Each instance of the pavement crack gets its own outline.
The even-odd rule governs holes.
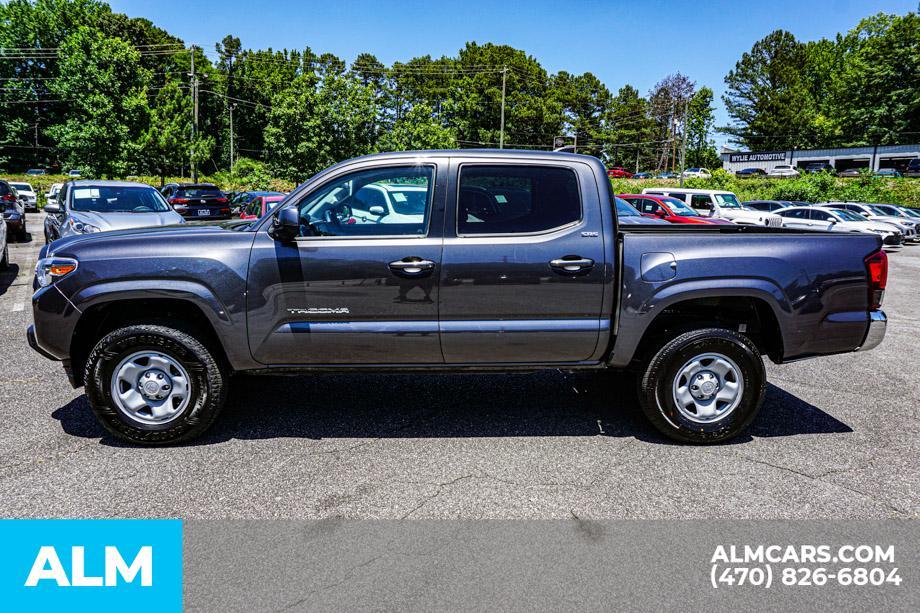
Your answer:
[[[471,474],[458,477],[450,481],[438,484],[437,489],[434,494],[426,497],[412,509],[402,516],[401,519],[406,519],[430,502],[440,496],[444,490],[461,481],[476,477]]]
[[[753,463],[771,467],[775,469],[791,473],[825,485],[842,489],[866,498],[884,506],[890,510],[898,514],[907,516],[909,513],[886,500],[881,499],[869,493],[850,486],[823,480],[824,476],[846,472],[848,470],[838,471],[831,471],[817,476],[792,468],[752,458],[743,454],[736,452],[736,455],[746,461]]]

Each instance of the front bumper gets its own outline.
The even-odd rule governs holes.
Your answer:
[[[29,346],[35,351],[44,357],[51,360],[58,361],[61,360],[45,350],[38,344],[35,333],[34,325],[29,325],[27,331],[27,338]]]
[[[879,310],[869,312],[869,324],[866,336],[862,344],[855,351],[867,351],[876,347],[881,343],[885,336],[887,325],[887,317],[883,311]]]

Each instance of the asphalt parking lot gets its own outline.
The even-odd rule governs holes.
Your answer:
[[[41,358],[26,343],[25,330],[30,321],[31,271],[42,244],[40,215],[29,215],[34,241],[10,246],[13,267],[0,277],[0,512],[5,517],[360,518],[850,518],[920,518],[920,385],[916,380],[920,358],[920,246],[906,246],[891,254],[885,309],[890,319],[886,341],[875,351],[767,367],[771,383],[763,410],[746,438],[717,447],[690,447],[668,443],[646,424],[628,390],[586,375],[567,375],[555,371],[529,375],[241,377],[235,381],[231,404],[207,437],[187,446],[161,449],[128,447],[104,434],[94,421],[81,390],[70,389],[60,365]]]

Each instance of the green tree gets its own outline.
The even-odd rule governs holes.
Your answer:
[[[612,165],[621,165],[638,170],[645,168],[651,168],[657,165],[658,152],[653,141],[655,133],[655,122],[650,113],[650,106],[647,100],[640,95],[637,89],[629,85],[623,85],[612,100],[604,116],[605,134],[605,149],[608,157],[607,161]]]
[[[710,136],[714,123],[713,92],[709,87],[701,87],[690,100],[687,107],[686,128],[686,167],[704,167],[711,168],[722,164]]]
[[[405,116],[396,121],[392,129],[383,134],[378,143],[379,151],[398,151],[432,149],[451,149],[457,146],[456,138],[452,130],[441,125],[436,118],[432,109],[425,103],[418,103]]]
[[[373,149],[372,130],[375,110],[373,92],[353,79],[334,74],[327,74],[322,80],[313,73],[296,77],[289,89],[276,96],[265,131],[265,145],[271,167],[278,176],[292,181],[302,181],[325,167],[342,160],[369,152]]]
[[[916,13],[908,13],[902,16],[881,14],[862,20],[856,28],[840,39],[840,69],[831,88],[834,119],[845,144],[893,144],[916,138],[920,130],[920,16]]]
[[[187,164],[192,146],[190,139],[190,126],[192,102],[190,96],[180,88],[176,82],[171,82],[158,92],[151,107],[148,126],[140,138],[142,158],[150,169],[160,176],[162,184],[166,175]]]
[[[790,32],[776,30],[753,45],[751,51],[745,53],[724,79],[728,89],[723,97],[728,113],[734,121],[734,125],[723,128],[737,142],[752,149],[785,149],[795,147],[808,147],[815,143],[812,121],[815,111],[815,104],[801,68],[807,63],[806,46],[796,40]]]
[[[148,70],[141,68],[139,51],[122,39],[104,37],[89,27],[81,26],[63,42],[58,54],[60,75],[49,88],[68,104],[69,112],[66,120],[48,129],[49,135],[55,139],[63,159],[68,165],[80,168],[96,176],[116,176],[135,171],[128,163],[137,158],[138,143],[137,139],[148,113],[146,82],[149,78]]]

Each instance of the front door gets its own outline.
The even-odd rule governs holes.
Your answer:
[[[440,292],[441,343],[446,363],[560,363],[586,361],[596,358],[601,333],[609,334],[609,320],[604,317],[603,307],[606,266],[601,206],[612,207],[612,202],[598,202],[598,191],[590,165],[579,163],[562,166],[532,162],[509,164],[506,158],[492,163],[479,158],[452,162]]]
[[[348,173],[347,168],[286,206],[298,207],[302,234],[292,243],[280,243],[263,230],[256,238],[252,252],[247,297],[249,343],[254,358],[265,364],[402,364],[443,362],[438,333],[438,287],[442,244],[441,231],[444,187],[445,162],[395,166],[378,164]],[[390,214],[366,211],[367,193],[383,192],[392,208]]]

